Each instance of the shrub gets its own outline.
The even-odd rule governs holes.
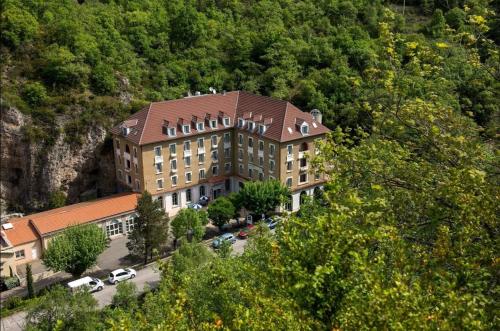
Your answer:
[[[46,102],[47,98],[47,93],[44,85],[38,82],[30,83],[25,85],[22,94],[23,98],[27,103],[33,107],[40,106]]]
[[[8,290],[9,290],[16,287],[20,285],[20,281],[19,280],[17,277],[7,277],[6,279],[5,277],[4,283],[7,289]]]

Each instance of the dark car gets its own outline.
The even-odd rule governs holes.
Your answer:
[[[281,218],[277,217],[270,217],[264,220],[264,224],[270,229],[274,229],[281,220]]]

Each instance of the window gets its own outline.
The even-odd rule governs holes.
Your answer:
[[[25,250],[19,250],[15,252],[15,255],[16,259],[24,259],[25,257]]]
[[[120,170],[118,170],[118,179],[123,180],[123,172]]]
[[[172,196],[172,205],[174,206],[178,206],[178,195],[177,193],[173,193]]]
[[[128,144],[126,144],[125,147],[125,153],[130,154],[130,149]]]
[[[204,196],[206,195],[206,191],[205,186],[201,185],[203,186],[200,186],[199,191],[200,196]]]
[[[176,136],[176,128],[168,128],[168,135],[172,137]]]
[[[198,148],[203,148],[204,146],[204,138],[199,138],[198,141]]]
[[[259,166],[261,166],[261,168],[264,164],[264,159],[261,155],[259,158]]]
[[[231,181],[230,179],[226,179],[225,182],[225,189],[228,193],[231,189]]]
[[[315,180],[319,180],[320,178],[320,173],[319,172],[315,172],[315,177],[314,175]]]
[[[204,125],[204,123],[202,122],[197,122],[196,126],[198,131],[203,131],[205,130]]]
[[[250,167],[248,170],[248,176],[251,178],[253,178],[253,171]]]
[[[116,149],[118,150],[119,153],[120,147],[120,142],[117,138],[115,141],[116,145]]]
[[[288,187],[292,187],[292,177],[290,177],[286,179],[286,186]]]
[[[238,136],[238,145],[241,146],[242,146],[243,142],[243,136],[244,135],[240,134]]]
[[[201,163],[205,162],[205,154],[203,153],[201,154],[199,154],[198,157],[199,163]]]
[[[158,202],[159,208],[164,209],[163,204],[163,197],[161,196],[157,198],[156,200],[157,204]]]
[[[156,174],[161,174],[163,170],[162,167],[163,169],[162,165],[163,167],[163,163],[157,163],[156,165],[155,163]]]
[[[159,190],[163,189],[163,178],[161,179],[157,179],[157,189]]]
[[[187,202],[191,202],[192,200],[192,193],[191,189],[187,189],[186,192],[186,200]]]
[[[172,186],[176,186],[177,184],[177,179],[178,179],[176,175],[172,176],[171,177]]]
[[[224,117],[223,119],[223,123],[225,127],[229,127],[230,125],[230,118],[228,117]]]
[[[205,169],[200,169],[199,172],[199,179],[204,179],[206,178]]]
[[[248,156],[250,164],[251,163],[255,162],[254,161],[253,153],[249,153]]]
[[[242,128],[244,126],[245,122],[246,121],[242,118],[238,118],[238,127]]]
[[[269,147],[269,153],[270,157],[274,157],[275,155],[275,146],[274,144],[270,144]]]
[[[184,134],[189,134],[190,132],[190,125],[183,125],[182,128]]]
[[[217,127],[217,120],[210,120],[210,126],[212,129],[216,129]]]
[[[130,185],[132,184],[132,177],[129,175],[127,175],[127,184]]]
[[[159,156],[163,155],[161,153],[161,148],[162,150],[161,146],[158,146],[154,147],[154,150],[155,156]]]
[[[192,174],[191,172],[187,172],[185,175],[186,179],[186,183],[190,183],[192,180]]]
[[[137,157],[137,148],[135,147],[133,147],[133,155],[136,159]]]
[[[299,149],[300,152],[307,151],[309,149],[308,144],[307,142],[302,142],[304,143],[300,144]]]
[[[177,161],[178,160],[174,159],[170,161],[170,166],[172,171],[177,170]]]
[[[131,164],[130,160],[127,159],[126,162],[126,170],[130,170],[131,166]]]
[[[225,173],[230,173],[231,171],[231,163],[225,163],[224,170],[225,168]]]
[[[301,125],[301,132],[304,136],[305,135],[309,133],[309,126],[305,123]]]
[[[231,137],[230,133],[224,133],[224,142],[226,143],[230,143],[231,141]]]
[[[135,224],[135,217],[131,216],[129,216],[125,221],[125,230],[127,233],[131,233],[133,231]]]
[[[114,220],[112,221],[106,225],[106,232],[108,237],[114,236],[119,234],[123,233],[123,229],[121,221],[117,220]]]
[[[292,171],[292,165],[293,165],[292,161],[288,161],[287,164],[287,171]]]
[[[275,168],[275,162],[274,160],[270,160],[269,163],[269,170],[270,172],[274,172]]]
[[[241,164],[239,164],[239,174],[242,175],[244,170],[243,165]]]
[[[238,151],[238,160],[241,160],[239,161],[243,160],[243,151],[244,150],[240,149]]]
[[[230,148],[226,148],[225,150],[224,148],[224,157],[226,158],[230,158],[231,156],[231,150]]]
[[[213,166],[212,168],[212,172],[213,176],[217,176],[218,174],[218,166]]]
[[[135,180],[135,187],[138,192],[140,189],[140,181],[139,180]]]
[[[258,131],[260,135],[263,135],[264,134],[266,130],[266,126],[261,124],[260,126],[259,124],[259,128]]]
[[[264,151],[264,142],[260,140],[259,141],[259,151]]]
[[[255,123],[251,121],[248,121],[248,128],[251,132],[252,131],[255,129]]]
[[[262,181],[263,181],[264,177],[264,176],[263,172],[259,172],[259,180]]]
[[[218,152],[219,151],[215,150],[211,152],[211,157],[213,161],[218,161]]]
[[[287,145],[287,153],[288,155],[292,155],[293,153],[293,145]]]
[[[190,156],[186,156],[184,159],[185,168],[186,167],[190,167],[191,165],[191,158]]]
[[[138,174],[138,165],[136,164],[134,164],[135,174]]]
[[[190,141],[185,141],[184,144],[184,151],[189,151],[191,150]]]
[[[300,174],[299,179],[299,183],[306,183],[307,181],[307,173],[302,173],[304,174]]]
[[[169,147],[170,155],[172,156],[176,156],[176,144],[174,143],[172,144],[170,144]]]
[[[121,164],[121,157],[119,154],[118,158],[118,162],[120,166]]]
[[[253,148],[253,138],[249,137],[248,140],[248,146],[249,148]]]
[[[217,145],[217,137],[216,135],[212,135],[211,137],[211,141],[212,147],[217,147],[218,143]]]

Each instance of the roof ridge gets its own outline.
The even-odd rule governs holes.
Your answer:
[[[285,114],[284,112],[283,121],[281,127],[280,143],[283,139],[283,135],[285,130],[285,124],[288,108],[289,103],[290,102],[286,101]]]
[[[139,139],[139,143],[138,145],[140,146],[142,142],[143,135],[145,131],[146,126],[149,115],[153,102],[150,102],[149,107],[147,111],[146,118],[142,129],[141,136]]]

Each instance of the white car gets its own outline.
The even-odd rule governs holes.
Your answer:
[[[188,209],[189,208],[196,210],[199,210],[203,208],[203,206],[199,204],[195,203],[192,203],[188,205]]]
[[[78,290],[85,289],[85,288],[89,290],[91,292],[99,291],[103,290],[104,286],[104,283],[99,279],[92,277],[87,276],[77,280],[68,283],[67,285],[70,290],[74,292]]]
[[[125,268],[127,269],[118,269],[111,272],[109,276],[108,280],[110,284],[115,284],[121,281],[134,278],[136,276],[136,272],[135,270],[130,268]]]

